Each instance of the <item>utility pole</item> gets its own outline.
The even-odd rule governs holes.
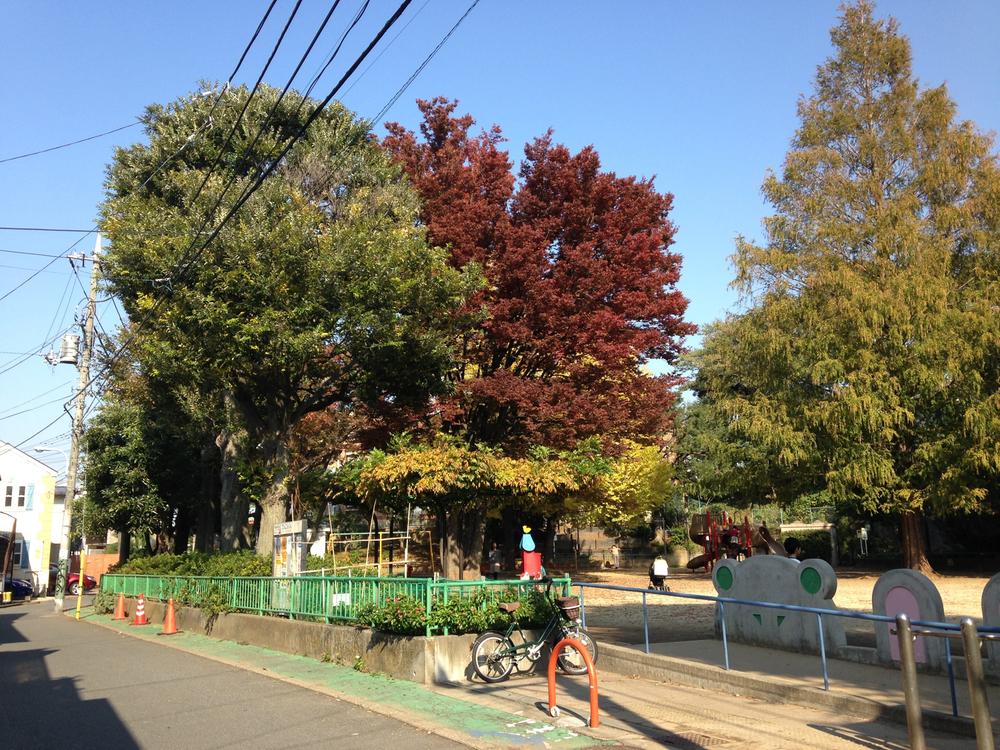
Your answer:
[[[59,555],[59,567],[57,577],[55,596],[55,610],[62,612],[68,572],[73,505],[76,498],[76,492],[80,445],[82,435],[86,390],[90,376],[90,362],[93,350],[94,338],[94,324],[98,275],[98,260],[101,250],[102,236],[97,232],[92,258],[92,270],[84,328],[83,349],[79,370],[80,375],[72,423],[63,527]],[[77,600],[77,619],[79,619],[80,606],[84,584],[86,542],[84,529],[80,561],[79,582],[79,594]]]

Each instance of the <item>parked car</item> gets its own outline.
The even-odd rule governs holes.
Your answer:
[[[67,578],[66,591],[74,596],[79,593],[80,582],[80,578],[78,573],[73,572],[68,574]],[[49,587],[50,596],[55,590],[58,574],[58,565],[51,565],[49,571]],[[83,584],[84,592],[88,592],[97,586],[97,581],[93,576],[85,575]]]
[[[9,578],[5,581],[4,590],[11,592],[13,600],[28,599],[32,598],[34,592],[32,584],[28,581],[17,579],[11,579]]]

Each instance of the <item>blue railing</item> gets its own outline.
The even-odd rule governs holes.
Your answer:
[[[829,675],[822,617],[837,617],[895,625],[896,621],[894,617],[850,610],[816,608],[797,605],[741,599],[700,594],[685,593],[597,583],[584,583],[577,581],[573,585],[579,588],[582,624],[586,627],[585,589],[589,588],[638,593],[642,595],[644,646],[645,653],[650,654],[649,630],[648,595],[712,602],[718,605],[724,658],[724,669],[731,670],[725,614],[725,605],[744,605],[812,614],[817,616],[818,638],[824,690],[829,690]],[[953,715],[958,716],[957,698],[950,642],[945,638],[945,648]],[[950,632],[961,632],[961,625],[950,623],[914,620],[910,623],[915,627]],[[1000,634],[1000,628],[995,627],[976,628],[979,633]]]

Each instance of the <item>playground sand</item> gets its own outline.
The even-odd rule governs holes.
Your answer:
[[[585,596],[587,626],[594,634],[608,640],[627,643],[641,642],[643,636],[643,619],[640,595],[636,593],[591,589],[586,589]],[[714,637],[714,604],[674,598],[648,595],[650,638],[656,642],[690,640]],[[980,598],[989,576],[946,575],[931,576],[943,597],[947,621],[957,621],[965,615],[980,621],[982,616]],[[839,570],[838,575],[838,589],[834,601],[839,608],[871,612],[872,591],[880,573]],[[573,573],[573,580],[645,588],[649,582],[646,573],[629,570],[604,570]],[[685,570],[671,575],[668,582],[673,592],[709,595],[717,595],[708,573],[693,573]],[[852,640],[862,643],[874,638],[871,624],[855,621],[845,621],[845,628],[856,636]]]

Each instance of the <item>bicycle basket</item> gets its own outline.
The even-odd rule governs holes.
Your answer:
[[[579,598],[575,596],[557,597],[556,603],[564,618],[571,620],[579,619],[580,615],[580,605]]]

